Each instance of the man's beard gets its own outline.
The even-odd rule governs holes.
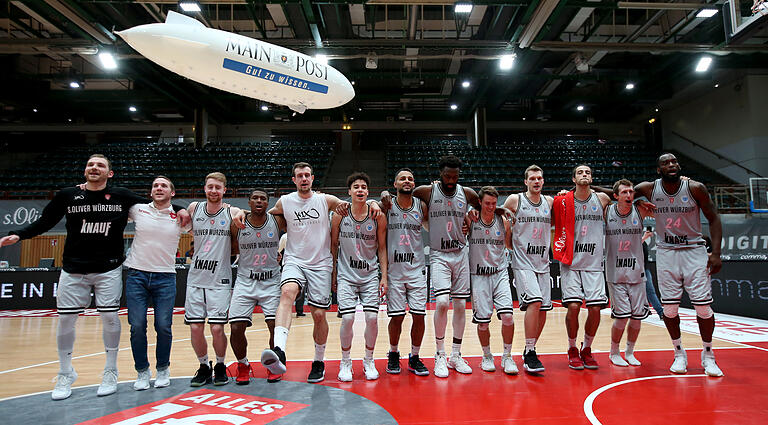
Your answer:
[[[680,179],[679,170],[677,175],[660,174],[663,181],[670,183],[678,182]]]
[[[398,188],[397,191],[398,194],[411,195],[413,191],[413,189],[408,189]]]

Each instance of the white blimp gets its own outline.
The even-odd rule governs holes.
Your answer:
[[[353,86],[341,72],[304,54],[259,40],[207,27],[195,19],[169,10],[166,22],[138,26],[116,33],[122,37],[129,45],[148,59],[173,72],[200,83],[233,93],[285,106],[301,114],[307,109],[327,109],[342,106],[351,100],[355,94]]]

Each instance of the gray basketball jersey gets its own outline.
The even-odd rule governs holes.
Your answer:
[[[505,245],[505,227],[502,219],[494,215],[493,222],[488,225],[479,220],[471,224],[469,235],[469,253],[470,275],[491,275],[507,269],[507,261]]]
[[[240,253],[238,271],[238,277],[252,280],[265,281],[280,277],[280,266],[277,259],[280,235],[277,223],[272,215],[267,213],[267,218],[261,226],[255,227],[246,219],[246,228],[238,230],[238,244]]]
[[[515,216],[517,221],[512,230],[512,242],[513,246],[511,258],[513,268],[520,270],[530,270],[540,273],[549,273],[549,251],[551,239],[551,213],[550,208],[543,194],[538,204],[534,204],[526,197],[525,193],[520,193],[518,207]]]
[[[212,289],[231,289],[232,271],[230,263],[231,249],[230,227],[231,217],[229,208],[222,208],[213,215],[209,214],[206,209],[207,202],[199,202],[196,207],[192,219],[192,226],[195,249],[187,280],[187,286]]]
[[[691,194],[689,188],[689,181],[683,179],[677,193],[673,194],[666,193],[659,178],[654,183],[652,201],[657,207],[655,215],[656,223],[656,245],[661,248],[676,249],[704,244],[701,229],[700,208]]]
[[[399,282],[412,282],[424,279],[425,256],[421,230],[423,220],[420,199],[414,198],[410,209],[404,209],[399,206],[396,199],[392,201],[392,206],[388,213],[387,235],[388,265],[388,280]]]
[[[454,195],[449,197],[443,193],[440,187],[440,183],[435,183],[432,188],[428,211],[430,249],[445,252],[454,252],[463,249],[466,245],[466,237],[461,231],[465,214],[468,209],[466,197],[462,186],[457,183]]]
[[[608,208],[605,231],[606,238],[606,281],[614,283],[639,283],[644,282],[644,257],[642,245],[643,226],[641,217],[634,206],[628,214],[623,216],[618,212],[617,203]]]
[[[364,220],[360,221],[355,220],[351,212],[341,220],[339,234],[339,245],[337,267],[337,278],[356,283],[368,282],[378,277],[377,234],[377,223],[370,215],[370,208],[368,214]]]
[[[591,193],[590,197],[585,201],[580,201],[575,198],[575,229],[574,254],[572,263],[570,269],[574,270],[589,271],[603,271],[602,263],[604,254],[604,221],[602,205],[598,197],[595,193]]]

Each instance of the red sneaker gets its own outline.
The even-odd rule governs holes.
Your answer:
[[[586,348],[582,348],[580,355],[582,361],[585,368],[595,370],[593,369],[598,369],[598,363],[594,358],[591,353],[591,347]]]
[[[579,356],[579,352],[578,348],[574,347],[569,347],[568,352],[569,368],[577,370],[584,370],[584,364]]]
[[[237,385],[248,385],[249,383],[251,373],[251,369],[250,365],[245,364],[238,362],[237,365],[237,373],[235,381]]]
[[[267,382],[271,383],[275,383],[280,381],[283,379],[283,375],[281,374],[272,374],[272,373],[268,371],[267,380]]]

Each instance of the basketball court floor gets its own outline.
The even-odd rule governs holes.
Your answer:
[[[603,310],[603,319],[593,346],[600,368],[596,370],[570,371],[566,361],[565,310],[558,306],[550,314],[537,350],[547,371],[535,376],[522,372],[523,314],[515,310],[516,329],[513,356],[522,373],[516,376],[505,375],[500,368],[500,323],[495,318],[491,327],[497,371],[492,373],[480,370],[480,348],[469,309],[462,353],[475,371],[470,376],[452,372],[448,379],[416,376],[407,372],[405,358],[402,362],[403,373],[389,376],[385,371],[388,342],[385,311],[380,312],[376,360],[381,377],[376,381],[365,381],[362,369],[364,323],[361,316],[356,323],[352,354],[354,361],[354,381],[346,384],[336,380],[341,355],[338,336],[340,319],[329,311],[330,334],[326,355],[326,380],[320,384],[305,383],[313,355],[312,321],[309,315],[294,320],[287,346],[288,372],[281,383],[266,383],[266,370],[257,362],[269,335],[259,313],[247,334],[254,378],[249,385],[205,386],[197,389],[187,386],[197,364],[181,314],[174,316],[174,340],[171,358],[172,386],[138,392],[131,389],[135,378],[129,340],[129,326],[122,310],[123,332],[119,357],[120,383],[117,394],[97,398],[96,391],[104,361],[100,320],[94,311],[79,318],[73,364],[79,375],[70,399],[55,402],[50,399],[51,381],[58,371],[56,347],[56,320],[54,311],[0,312],[0,424],[256,424],[390,424],[484,423],[589,424],[764,424],[768,413],[768,321],[718,314],[714,344],[719,365],[726,374],[721,378],[706,377],[700,365],[701,346],[693,311],[681,309],[683,343],[688,353],[688,375],[672,375],[668,370],[673,356],[666,330],[656,315],[645,320],[635,352],[642,366],[624,368],[611,365],[608,359],[611,321],[608,310]],[[434,363],[433,310],[429,312],[421,355],[431,373]],[[406,318],[400,346],[404,359],[410,350],[410,317]],[[149,350],[152,364],[154,335],[150,317]],[[230,349],[226,362],[235,361]],[[447,338],[452,336],[450,319]],[[228,369],[234,375],[234,363]]]

